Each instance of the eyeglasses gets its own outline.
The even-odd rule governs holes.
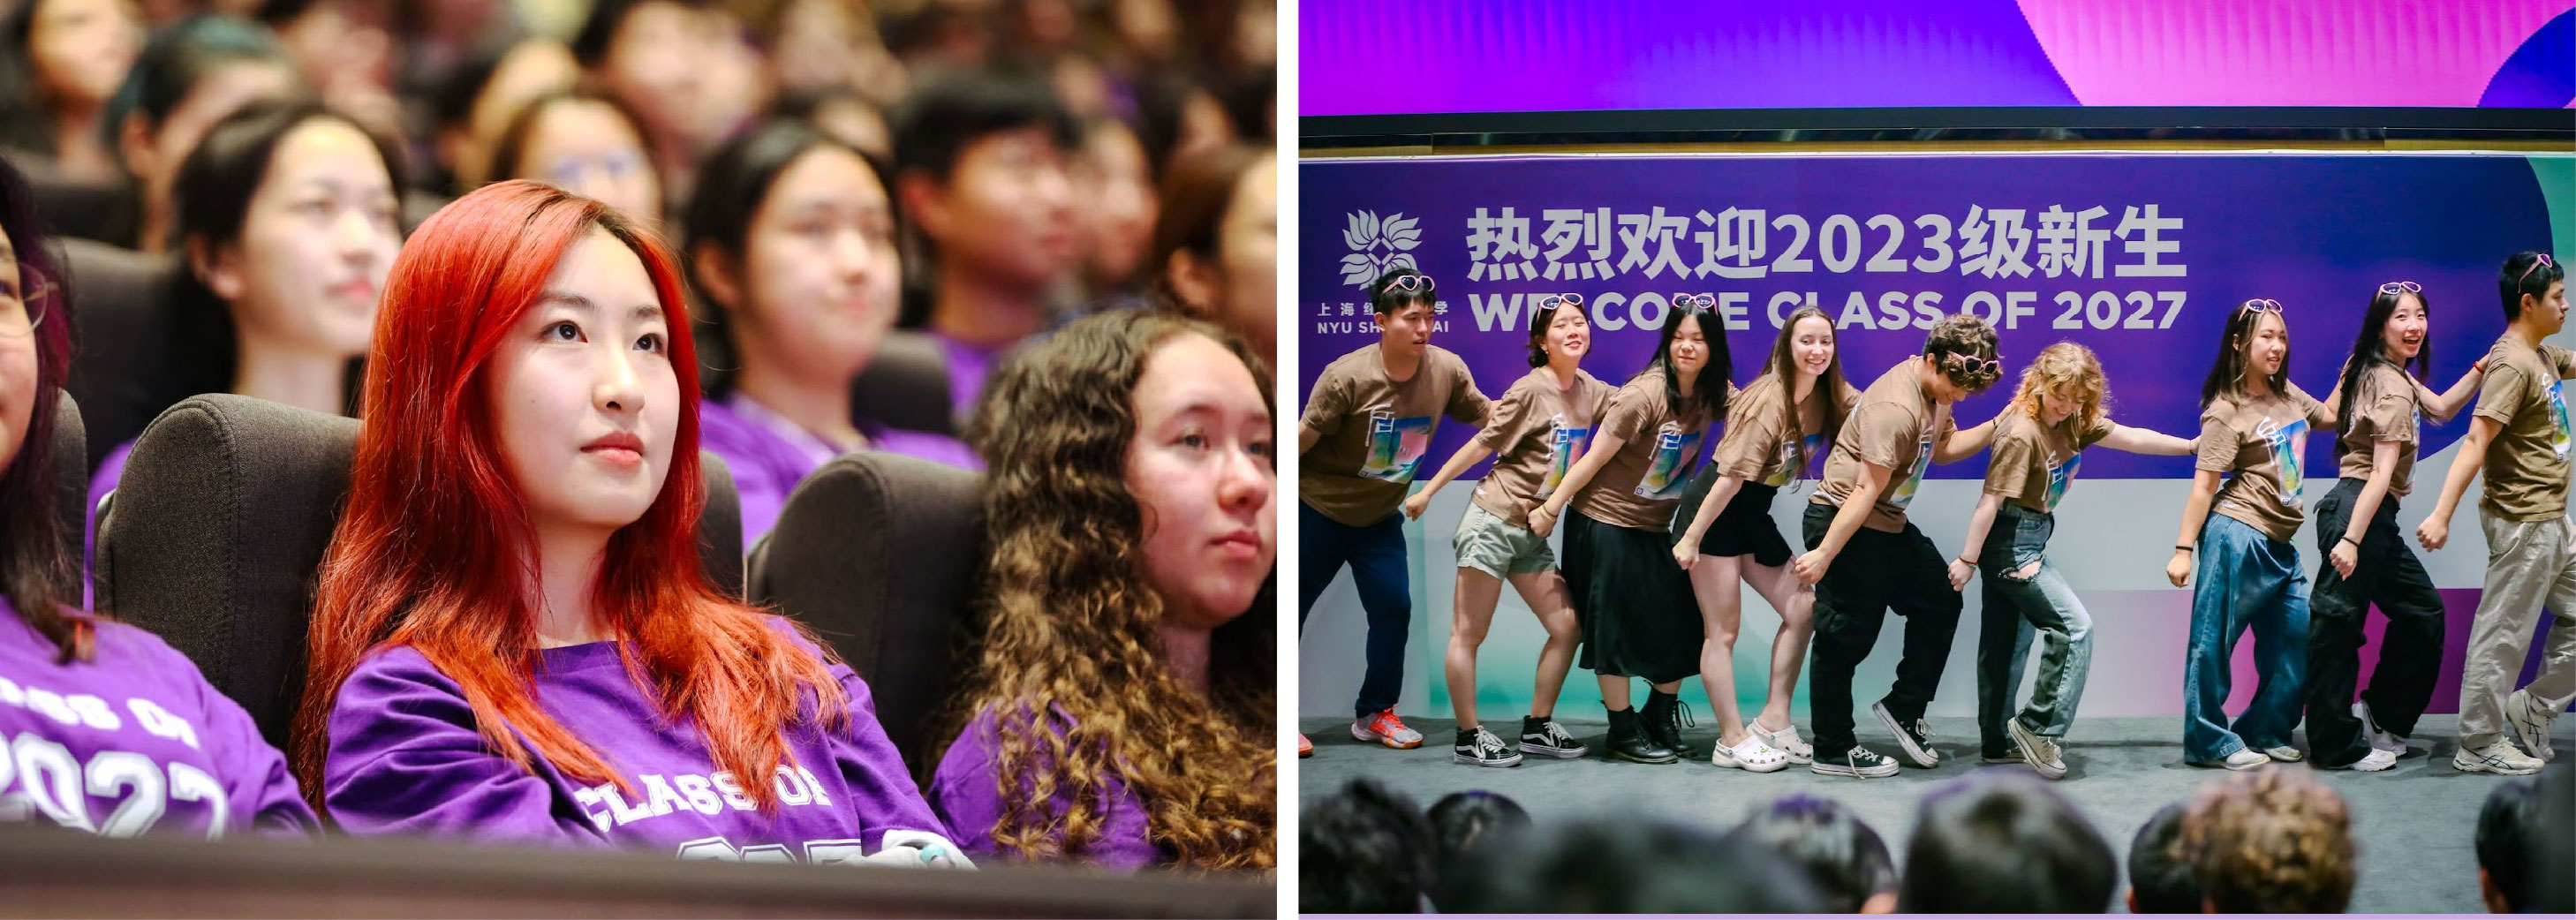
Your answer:
[[[1577,293],[1541,295],[1537,303],[1541,309],[1553,310],[1562,305],[1570,305],[1578,307],[1582,307],[1585,303],[1583,296]]]
[[[1387,281],[1387,290],[1402,290],[1408,293],[1418,291],[1428,293],[1434,290],[1434,283],[1432,278],[1426,274],[1415,273],[1396,277]]]
[[[2389,295],[2408,294],[2419,294],[2423,291],[2420,285],[2411,281],[2394,281],[2383,284],[2378,289],[2380,293]]]
[[[22,338],[32,335],[49,315],[58,287],[32,268],[22,264],[19,268],[20,274],[18,296],[0,299],[0,302],[14,302],[19,308],[14,310],[0,309],[0,335]]]
[[[1693,306],[1703,309],[1713,309],[1715,302],[1713,295],[1706,293],[1691,294],[1687,293],[1676,293],[1669,296],[1673,306],[1677,307],[1686,306]]]
[[[2535,258],[2533,262],[2516,280],[2517,287],[2532,274],[2531,273],[2539,268],[2554,266],[2554,261],[2547,253],[2535,253]]]
[[[2246,300],[2239,308],[2239,313],[2268,313],[2280,314],[2284,311],[2281,303],[2275,300],[2263,298]]]

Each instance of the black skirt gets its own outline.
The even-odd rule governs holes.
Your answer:
[[[1748,481],[1743,483],[1703,536],[1699,548],[1700,554],[1717,557],[1752,556],[1759,565],[1777,567],[1785,565],[1794,554],[1770,512],[1778,487]],[[1719,477],[1713,466],[1701,468],[1680,500],[1674,524],[1675,531],[1685,531]]]
[[[1602,523],[1570,509],[1566,516],[1562,571],[1577,607],[1583,638],[1576,663],[1601,675],[1640,677],[1659,684],[1695,676],[1705,628],[1687,574],[1671,558],[1672,537],[1668,532],[1635,529]]]

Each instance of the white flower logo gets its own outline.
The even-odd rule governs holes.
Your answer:
[[[1419,218],[1406,218],[1401,212],[1390,213],[1382,221],[1372,210],[1348,214],[1344,238],[1352,252],[1344,257],[1340,265],[1345,283],[1364,287],[1386,272],[1399,267],[1420,269],[1410,252],[1420,244]]]

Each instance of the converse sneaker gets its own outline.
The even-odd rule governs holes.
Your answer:
[[[2294,747],[2287,745],[2281,745],[2265,748],[2263,753],[2274,761],[2285,762],[2298,762],[2304,759],[2304,754]]]
[[[1473,728],[1459,730],[1453,750],[1453,761],[1483,767],[1507,768],[1517,766],[1524,756],[1506,747],[1501,739],[1480,725]]]
[[[2355,701],[2352,710],[2354,716],[2363,723],[2369,746],[2374,751],[2388,751],[2394,758],[2403,756],[2409,751],[2403,740],[2384,730],[2377,723],[2366,701]]]
[[[2544,707],[2531,697],[2527,689],[2516,691],[2508,697],[2503,712],[2514,736],[2525,752],[2544,763],[2555,758],[2550,741],[2551,722],[2555,719]]]
[[[1524,719],[1520,735],[1520,748],[1523,753],[1566,759],[1581,758],[1588,752],[1588,748],[1577,740],[1563,727],[1555,721],[1527,715]]]
[[[1930,746],[1928,724],[1918,718],[1909,724],[1901,722],[1882,702],[1873,704],[1873,711],[1880,723],[1894,734],[1905,757],[1917,766],[1928,769],[1939,766],[1938,754]]]
[[[2205,767],[2222,767],[2229,770],[2238,771],[2251,770],[2271,763],[2272,759],[2263,752],[2249,747],[2239,749],[2221,761],[2192,761],[2189,765]]]
[[[1420,733],[1406,726],[1391,707],[1355,720],[1351,727],[1352,736],[1359,741],[1379,743],[1391,748],[1410,749],[1419,747],[1424,739]]]
[[[2026,727],[2018,717],[2007,719],[2007,731],[2025,762],[2044,778],[2052,780],[2062,779],[2067,774],[2067,768],[2061,757],[2059,746],[2054,740],[2037,734]]]
[[[1758,719],[1748,727],[1769,746],[1787,755],[1790,764],[1811,764],[1813,757],[1813,746],[1802,739],[1793,723],[1775,732],[1764,727]]]
[[[2498,740],[2477,751],[2462,748],[2454,756],[2454,768],[2464,772],[2486,772],[2511,776],[2530,775],[2540,771],[2542,762],[2521,752],[2509,742]]]
[[[1846,752],[1838,755],[1816,755],[1811,762],[1811,772],[1821,775],[1863,778],[1881,778],[1897,775],[1898,763],[1856,744]]]
[[[2374,748],[2371,752],[2353,763],[2337,767],[2327,767],[2327,769],[2346,769],[2363,772],[2377,772],[2387,770],[2396,764],[2397,756],[2394,752],[2384,749]]]

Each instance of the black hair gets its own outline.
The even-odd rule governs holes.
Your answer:
[[[1541,306],[1534,308],[1528,325],[1527,358],[1529,364],[1533,369],[1544,367],[1548,364],[1549,356],[1544,347],[1547,335],[1560,311],[1571,307],[1581,314],[1583,307],[1561,300],[1554,309]]]
[[[720,397],[730,390],[730,373],[739,370],[740,353],[727,320],[727,312],[743,305],[722,303],[708,291],[699,262],[701,248],[711,246],[734,263],[738,278],[751,226],[780,176],[794,163],[815,150],[839,150],[859,158],[883,185],[887,174],[882,163],[803,121],[775,118],[759,124],[716,149],[705,161],[685,214],[684,258],[688,279],[699,295],[692,321],[704,364],[713,363],[726,373],[702,376],[708,397]],[[894,199],[890,185],[886,190],[890,209]]]
[[[568,46],[578,64],[585,69],[594,69],[604,64],[616,37],[628,17],[647,3],[669,3],[693,9],[712,8],[712,0],[596,0]]]
[[[1983,318],[1970,313],[1963,312],[1940,317],[1927,334],[1923,353],[1946,379],[1972,394],[1984,392],[2003,375],[1999,360],[1999,338],[1992,325]]]
[[[2235,398],[2242,395],[2245,366],[2244,348],[2258,327],[2261,317],[2267,313],[2277,316],[2282,324],[2285,341],[2284,355],[2280,370],[2269,377],[2268,384],[2274,393],[2287,393],[2289,363],[2286,314],[2278,310],[2253,310],[2240,303],[2232,312],[2222,328],[2218,351],[2201,390],[2200,406],[2206,409],[2221,397]]]
[[[2576,913],[2576,823],[2563,820],[2541,820],[2534,823],[2533,830],[2531,900],[2525,909],[2534,912],[2561,914]],[[2564,816],[2576,812],[2576,765],[2562,762],[2539,777],[2539,804],[2537,814]]]
[[[31,47],[33,21],[38,8],[46,0],[20,0],[4,14],[0,14],[0,147],[51,153],[56,149],[49,128],[48,102],[37,87]]]
[[[1900,913],[2104,913],[2116,888],[2118,868],[2110,847],[2074,807],[2052,791],[2016,776],[2000,778],[1970,777],[1929,793],[1919,811],[1899,890]]]
[[[1243,176],[1272,154],[1268,149],[1233,145],[1173,163],[1157,187],[1157,211],[1141,273],[1151,276],[1154,292],[1177,304],[1181,299],[1169,280],[1171,255],[1185,250],[1204,261],[1214,262],[1220,248],[1223,224],[1233,210]],[[1101,119],[1092,130],[1124,125],[1112,119]]]
[[[1784,857],[1749,842],[1679,824],[1631,817],[1613,820],[1595,820],[1504,838],[1475,852],[1473,872],[1442,892],[1439,906],[1446,912],[1527,914],[1572,913],[1817,913],[1825,909],[1811,882]],[[1313,862],[1305,862],[1300,875],[1313,874]]]
[[[2126,863],[2136,913],[2200,913],[2203,907],[2203,894],[2192,872],[2192,860],[2179,853],[2185,804],[2177,802],[2160,809],[2141,826],[2133,839]]]
[[[1727,346],[1724,327],[1711,310],[1693,304],[1673,303],[1667,313],[1654,353],[1639,375],[1661,369],[1664,374],[1667,406],[1670,415],[1681,416],[1692,405],[1705,407],[1717,418],[1723,418],[1728,407],[1727,392],[1732,376],[1731,358]],[[1705,364],[1694,380],[1692,392],[1684,393],[1681,388],[1681,375],[1671,364],[1671,346],[1684,319],[1694,319],[1705,341],[1709,355]]]
[[[2536,837],[2535,821],[2539,813],[2540,790],[2536,780],[2508,780],[2495,787],[2484,800],[2477,819],[2474,843],[2478,863],[2512,911],[2521,912],[2531,899]]]
[[[200,245],[211,250],[238,240],[254,197],[266,178],[279,145],[297,129],[314,120],[338,121],[367,137],[383,160],[396,195],[404,188],[401,161],[393,143],[347,115],[310,100],[267,100],[248,105],[215,124],[181,164],[173,188],[176,197],[172,246],[184,255]],[[171,288],[173,341],[188,344],[176,350],[172,371],[186,393],[223,393],[232,386],[238,370],[239,329],[229,306],[217,296],[191,266],[177,275]],[[359,388],[344,381],[345,410],[354,413]],[[352,359],[348,381],[355,381],[359,358]]]
[[[430,110],[436,127],[462,126],[471,120],[474,108],[507,57],[518,45],[515,41],[486,41],[476,42],[429,96]]]
[[[59,664],[89,658],[95,627],[71,607],[78,602],[77,528],[64,527],[54,445],[58,403],[70,372],[72,319],[63,288],[56,288],[44,302],[44,313],[32,335],[37,364],[35,390],[30,396],[30,416],[18,451],[0,476],[0,587],[18,618],[57,647]],[[0,158],[0,230],[5,230],[20,267],[21,298],[49,278],[59,285],[62,278],[50,248],[50,235],[23,175],[6,158]]]
[[[2422,291],[2405,291],[2390,293],[2384,285],[2374,293],[2338,385],[2342,395],[2337,416],[2348,424],[2355,418],[2353,406],[2361,396],[2359,381],[2372,364],[2386,359],[2384,336],[2385,329],[2399,303],[2409,295],[2417,299],[2429,318],[2429,295]],[[2416,357],[2408,362],[2396,362],[2402,373],[2412,366],[2417,374],[2428,373],[2431,366],[2432,336],[2426,335]],[[2346,449],[2338,438],[2334,452],[2340,456]]]
[[[2550,284],[2564,281],[2566,269],[2555,260],[2538,251],[2517,252],[2506,259],[2499,273],[2499,292],[2505,317],[2509,324],[2521,316],[2521,298],[2528,296],[2536,300],[2545,297]],[[2548,259],[2548,264],[2534,266],[2543,259]]]
[[[1856,914],[1870,897],[1896,891],[1898,878],[1890,851],[1879,834],[1845,806],[1832,800],[1798,793],[1770,804],[1739,825],[1730,836],[1778,853],[1804,869],[1823,901],[1823,912]]]
[[[1418,913],[1423,889],[1429,878],[1431,843],[1426,821],[1411,800],[1370,779],[1361,778],[1308,808],[1301,819],[1299,842],[1299,906],[1302,911],[1324,913]]]
[[[1393,282],[1406,277],[1419,276],[1428,281],[1434,281],[1427,274],[1409,265],[1389,269],[1371,282],[1369,298],[1373,315],[1390,316],[1406,308],[1417,305],[1436,306],[1437,297],[1436,284],[1420,284],[1409,289],[1397,288]]]
[[[547,92],[531,99],[519,109],[496,142],[483,177],[488,183],[521,177],[524,157],[537,123],[548,110],[558,105],[577,102],[606,106],[628,125],[645,157],[644,169],[652,169],[650,139],[639,116],[629,107],[612,97],[586,90],[574,89]]]
[[[948,74],[924,82],[899,105],[889,123],[894,139],[894,168],[899,175],[919,171],[945,183],[967,148],[988,135],[1034,127],[1040,128],[1059,149],[1069,151],[1078,146],[1079,134],[1076,122],[1049,84],[1036,75],[1013,70],[989,70]]]
[[[1527,811],[1510,798],[1482,790],[1451,793],[1437,802],[1425,813],[1436,842],[1438,857],[1444,860],[1464,853],[1490,834],[1506,828],[1525,827],[1532,823]]]
[[[140,112],[148,125],[156,128],[190,93],[199,82],[222,67],[237,63],[271,64],[293,73],[293,68],[270,33],[256,21],[232,15],[199,12],[154,33],[143,47],[122,85],[106,106],[100,126],[109,149],[115,149],[127,115]]]

